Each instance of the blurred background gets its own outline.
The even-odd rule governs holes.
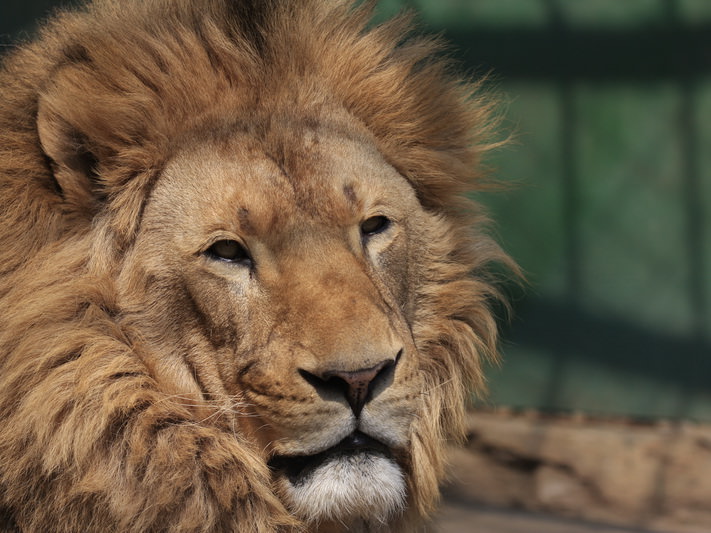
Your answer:
[[[503,365],[489,370],[491,394],[478,406],[489,426],[473,421],[468,446],[474,456],[495,462],[492,479],[526,470],[528,476],[511,482],[529,484],[532,495],[493,495],[478,489],[455,498],[507,507],[511,506],[667,531],[711,531],[711,488],[708,481],[689,478],[683,488],[686,501],[669,487],[670,468],[680,468],[676,481],[693,472],[711,472],[711,437],[704,432],[711,413],[711,119],[711,0],[380,0],[377,15],[383,19],[405,8],[417,10],[424,31],[441,34],[453,45],[451,53],[466,73],[489,76],[488,88],[499,95],[505,134],[514,134],[514,142],[492,154],[489,162],[510,189],[480,196],[496,221],[499,240],[526,271],[531,288],[514,292],[515,317],[505,333]],[[609,459],[604,453],[588,472],[575,461],[591,451],[574,452],[567,460],[546,451],[545,436],[553,433],[573,448],[575,439],[554,432],[571,431],[597,450],[613,442],[583,433],[591,428],[619,436],[622,454],[649,439],[662,443],[627,461],[653,461],[654,475],[632,483],[649,485],[628,517],[580,510],[590,502],[545,505],[540,470],[556,460],[597,498],[598,507],[632,489],[617,486],[607,490],[595,476]],[[0,42],[4,48],[31,34],[37,20],[65,2],[48,0],[2,0],[0,7]],[[512,422],[514,440],[536,436],[534,448],[520,449],[501,440],[492,425]],[[578,489],[559,481],[557,487],[564,495]],[[465,492],[472,484],[461,477],[453,483]],[[473,531],[450,524],[446,531]],[[479,462],[470,467],[483,471],[488,467]],[[673,509],[687,509],[681,518]],[[667,512],[666,521],[653,519]]]

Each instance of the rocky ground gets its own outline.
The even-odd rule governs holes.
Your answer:
[[[443,506],[432,528],[432,533],[658,533],[647,530],[636,528],[623,528],[577,520],[508,509],[492,508],[455,501],[446,501]]]
[[[697,424],[598,419],[582,416],[551,417],[535,413],[516,413],[504,411],[471,413],[465,447],[451,450],[451,480],[447,488],[445,504],[435,525],[441,533],[503,533],[608,532],[641,531],[677,533],[707,533],[711,531],[711,427]]]

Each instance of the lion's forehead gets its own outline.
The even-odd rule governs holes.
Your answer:
[[[292,227],[308,223],[342,226],[351,225],[385,201],[404,207],[414,201],[414,192],[408,183],[367,143],[337,136],[320,136],[315,140],[297,142],[287,150],[237,135],[217,146],[206,144],[192,147],[177,155],[167,167],[155,189],[154,202],[162,220],[165,216],[185,217],[193,224],[203,224],[202,232],[208,232],[218,227],[244,235],[272,235],[289,231]]]

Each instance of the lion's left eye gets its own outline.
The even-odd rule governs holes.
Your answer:
[[[220,240],[211,245],[205,252],[211,258],[233,263],[251,263],[251,258],[246,250],[239,242],[232,240]]]
[[[362,222],[360,227],[362,235],[367,237],[378,234],[383,232],[390,226],[391,222],[387,217],[383,216],[374,216],[369,218]]]

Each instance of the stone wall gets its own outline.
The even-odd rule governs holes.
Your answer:
[[[517,508],[657,531],[708,533],[711,529],[711,427],[689,423],[638,423],[622,420],[601,420],[582,416],[554,417],[531,413],[514,413],[503,410],[495,412],[476,412],[469,416],[466,446],[451,450],[450,482],[445,489],[449,497],[474,503]]]

